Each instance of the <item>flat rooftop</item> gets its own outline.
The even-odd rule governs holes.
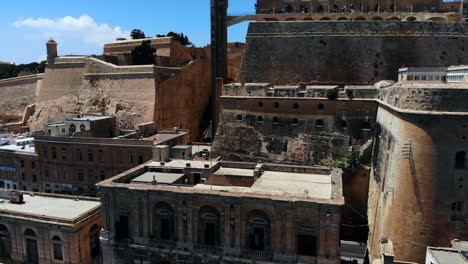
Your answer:
[[[342,191],[341,170],[320,166],[299,166],[276,164],[259,164],[244,162],[207,161],[189,160],[174,160],[167,162],[151,161],[147,163],[99,183],[99,187],[119,187],[146,190],[155,190],[199,194],[211,194],[226,196],[262,198],[289,201],[306,201],[331,204],[343,204],[344,200]],[[198,173],[203,169],[201,177],[207,180],[195,183],[193,179],[193,172]],[[226,180],[221,179],[226,176]]]
[[[62,196],[45,195],[34,193],[33,197],[29,193],[23,193],[24,203],[20,204],[13,204],[6,198],[0,198],[0,214],[4,213],[10,215],[19,215],[24,217],[28,215],[35,218],[39,217],[50,218],[59,220],[72,221],[97,209],[100,208],[101,204],[98,200],[84,199],[75,199],[75,197],[69,196],[70,197]]]
[[[171,173],[153,172],[147,172],[131,180],[132,185],[133,184],[146,184],[151,183],[155,180],[158,184],[172,184],[176,182],[185,176],[184,174]]]
[[[440,263],[460,264],[464,264],[468,263],[467,259],[464,258],[462,254],[453,250],[441,248],[430,248],[429,250],[433,257]]]
[[[255,182],[251,188],[254,190],[264,191],[281,192],[286,194],[303,195],[323,199],[330,199],[332,195],[332,181],[330,175],[322,175],[299,173],[282,172],[272,171],[265,171],[261,177]]]
[[[4,145],[0,146],[0,151],[9,151],[20,152],[35,153],[35,149],[34,145],[31,145],[19,146],[15,144],[12,144],[8,145]]]

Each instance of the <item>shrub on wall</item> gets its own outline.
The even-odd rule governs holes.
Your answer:
[[[349,99],[353,99],[354,97],[354,91],[351,89],[347,89],[346,92],[346,94]]]
[[[339,89],[337,88],[330,88],[332,89],[327,89],[326,93],[326,97],[330,100],[334,100],[338,98]]]

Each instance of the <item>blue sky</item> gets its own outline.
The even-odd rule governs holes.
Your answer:
[[[128,37],[129,32],[136,27],[143,30],[147,36],[154,36],[158,34],[165,34],[170,31],[185,33],[195,45],[200,46],[208,44],[210,40],[210,0],[142,0],[138,1],[104,0],[45,0],[41,1],[33,0],[24,0],[22,1],[2,1],[2,7],[0,11],[0,24],[2,39],[0,43],[0,61],[15,63],[27,63],[41,60],[45,58],[45,42],[52,36],[59,44],[59,55],[77,54],[81,55],[96,54],[102,54],[102,44],[113,40],[117,37],[124,36]],[[229,13],[236,14],[254,12],[254,6],[255,0],[230,0]],[[243,23],[229,29],[229,41],[239,41],[244,42],[248,23]]]

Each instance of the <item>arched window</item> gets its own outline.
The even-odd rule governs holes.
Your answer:
[[[242,115],[237,115],[236,117],[237,121],[242,121]]]
[[[258,210],[254,210],[248,214],[248,217],[246,222],[247,226],[246,230],[248,235],[247,237],[248,239],[247,244],[249,249],[253,250],[262,251],[266,251],[270,250],[271,246],[271,229],[270,220],[268,216],[263,212]]]
[[[324,104],[319,104],[317,107],[318,110],[324,110]]]
[[[0,224],[0,258],[5,258],[9,259],[11,254],[11,244],[10,235],[8,230],[6,226]]]
[[[172,207],[168,204],[164,202],[161,202],[155,205],[154,212],[154,234],[156,239],[163,240],[174,240],[174,211]]]
[[[319,4],[316,9],[317,12],[320,13],[324,11],[324,9],[322,5],[320,4]]]
[[[24,233],[26,245],[27,263],[36,264],[40,263],[39,262],[39,253],[37,239],[36,233],[31,229],[27,228]]]
[[[54,260],[63,260],[63,249],[62,242],[60,238],[61,237],[55,236],[52,238],[53,246],[53,256]]]
[[[467,167],[466,164],[466,152],[462,151],[456,153],[455,162],[455,168],[458,169],[465,169]]]
[[[75,132],[76,132],[76,125],[75,124],[71,124],[70,127],[70,132],[71,134]]]
[[[80,131],[83,132],[87,129],[86,128],[84,124],[81,124],[80,127]]]
[[[100,256],[100,253],[101,251],[99,238],[100,234],[100,229],[98,225],[96,224],[94,224],[90,229],[89,233],[90,245],[90,250],[92,259],[95,259]]]
[[[293,105],[293,109],[299,109],[299,104],[298,103],[294,103]]]
[[[273,105],[274,108],[279,108],[279,103],[277,102],[276,101]]]
[[[260,123],[264,122],[263,121],[263,117],[262,116],[258,116],[257,118],[257,122]]]
[[[315,127],[322,128],[324,125],[324,121],[320,119],[316,119],[318,120],[315,120]]]
[[[273,124],[278,124],[279,122],[279,118],[277,117],[273,117]]]
[[[200,209],[198,216],[198,243],[203,245],[212,246],[220,246],[222,241],[221,236],[221,219],[218,210],[209,206],[205,206]]]

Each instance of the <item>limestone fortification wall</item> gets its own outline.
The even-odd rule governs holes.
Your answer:
[[[85,57],[59,57],[54,63],[48,64],[45,70],[44,75],[43,83],[39,93],[38,102],[53,100],[70,94],[77,94],[81,87],[83,80],[85,61]]]
[[[157,83],[155,98],[154,120],[159,127],[168,128],[177,127],[183,129],[188,129],[190,132],[190,140],[193,141],[199,140],[199,136],[206,127],[201,127],[201,123],[205,116],[211,92],[211,88],[210,56],[203,56],[193,61],[183,68],[170,68],[156,67]]]
[[[432,67],[463,64],[468,64],[468,54],[465,50],[468,36],[468,24],[455,22],[418,22],[384,21],[291,21],[289,22],[260,22],[250,23],[247,38],[247,47],[244,54],[240,77],[241,82],[267,82],[273,84],[296,84],[300,82],[314,82],[374,83],[379,80],[397,80],[397,69],[402,66],[419,67]]]
[[[35,103],[37,96],[42,84],[43,74],[38,74],[36,75],[32,75],[21,77],[5,79],[0,80],[0,120],[4,118],[18,118],[19,121],[21,116],[22,116],[26,106],[30,105]]]
[[[467,219],[464,214],[454,210],[453,203],[462,201],[461,212],[466,211],[468,196],[466,180],[466,169],[455,169],[455,152],[468,150],[468,142],[466,138],[466,131],[468,124],[468,116],[457,113],[418,112],[414,113],[410,111],[406,113],[394,108],[381,104],[378,109],[373,156],[373,172],[370,178],[368,209],[368,215],[370,231],[368,246],[374,259],[380,257],[380,248],[379,239],[382,234],[394,242],[395,255],[400,259],[424,264],[425,247],[430,245],[437,246],[449,246],[449,241],[455,237],[464,240],[468,239],[468,227],[465,223]]]

